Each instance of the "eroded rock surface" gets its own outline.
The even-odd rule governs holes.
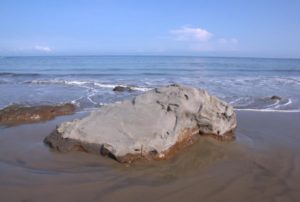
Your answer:
[[[45,142],[57,150],[62,151],[81,150],[98,154],[107,155],[121,162],[129,163],[136,160],[143,159],[163,159],[173,155],[178,150],[187,145],[192,144],[195,138],[205,134],[214,136],[222,140],[230,140],[234,139],[234,135],[233,130],[237,127],[236,116],[233,107],[215,97],[208,94],[205,90],[176,85],[173,85],[152,90],[136,97],[134,99],[104,106],[83,119],[63,123],[51,134],[45,138]]]
[[[72,114],[75,110],[75,106],[72,104],[64,104],[62,105],[53,105],[55,106],[48,105],[34,106],[28,107],[30,106],[16,105],[11,105],[1,110],[0,111],[0,124],[16,124],[29,123],[50,120],[56,117],[56,116]]]

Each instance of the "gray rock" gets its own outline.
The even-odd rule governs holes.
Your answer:
[[[113,91],[119,92],[123,92],[128,91],[129,92],[134,90],[130,87],[126,86],[117,86],[113,88]]]
[[[283,99],[279,96],[274,95],[269,99],[274,100],[280,100]]]
[[[164,159],[169,157],[176,153],[176,151],[194,142],[194,140],[203,135],[211,135],[221,140],[230,140],[234,139],[234,135],[233,130],[237,127],[236,116],[233,107],[215,97],[208,94],[205,90],[176,85],[173,85],[152,90],[136,97],[134,99],[104,106],[83,119],[62,123],[53,133],[46,137],[45,142],[57,150],[62,151],[80,150],[109,156],[121,162],[129,163],[136,160],[143,159]]]

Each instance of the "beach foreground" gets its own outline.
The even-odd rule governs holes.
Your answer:
[[[0,201],[141,201],[180,201],[184,200],[193,201],[297,201],[300,197],[300,178],[298,174],[300,170],[300,140],[299,131],[300,127],[296,120],[300,120],[300,113],[252,112],[237,111],[238,125],[236,133],[237,141],[228,143],[221,143],[209,137],[203,137],[196,143],[171,159],[163,162],[140,163],[127,167],[110,159],[80,152],[74,152],[62,154],[51,150],[43,144],[43,140],[59,123],[81,117],[86,116],[86,113],[79,113],[69,116],[59,117],[49,122],[23,125],[0,129],[1,152],[0,163]]]

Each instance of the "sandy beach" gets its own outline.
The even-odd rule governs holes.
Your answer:
[[[216,1],[194,0],[184,1],[164,0],[140,1],[136,0],[122,1],[42,1],[34,0],[26,1],[0,0],[0,192],[0,202],[197,202],[300,202],[300,0],[282,1]]]
[[[252,112],[246,112],[238,111],[238,127],[236,131],[237,140],[229,143],[222,143],[208,137],[203,137],[195,144],[181,152],[170,160],[166,161],[146,163],[138,163],[129,167],[107,158],[82,152],[60,153],[53,151],[43,144],[43,140],[58,124],[64,121],[82,117],[88,113],[78,113],[74,115],[60,117],[48,122],[23,125],[0,129],[1,154],[0,161],[0,201],[141,201],[197,201],[201,200],[206,201],[296,201],[300,198],[299,189],[300,178],[298,174],[300,170],[300,141],[299,131],[300,127],[296,120],[300,120],[300,113]]]

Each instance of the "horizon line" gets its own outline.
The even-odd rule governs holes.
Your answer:
[[[85,54],[69,54],[71,55],[68,54],[64,55],[0,55],[0,58],[9,57],[131,57],[180,57],[193,57],[212,58],[231,58],[250,59],[278,59],[295,60],[299,60],[300,58],[300,57],[273,57],[261,56],[263,57],[255,56],[225,56],[199,55],[170,55],[166,55],[146,54]]]

